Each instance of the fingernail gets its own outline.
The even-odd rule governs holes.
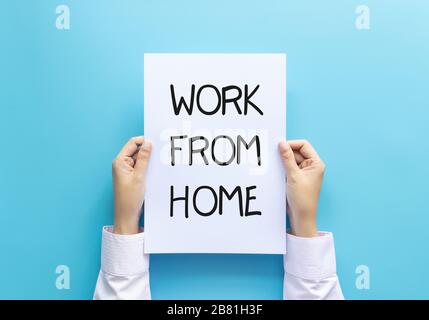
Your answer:
[[[281,140],[283,141],[280,141],[279,145],[281,149],[288,150],[290,146],[289,145],[286,140]]]
[[[147,139],[145,138],[141,147],[143,149],[147,151],[150,151],[151,147],[151,142]]]

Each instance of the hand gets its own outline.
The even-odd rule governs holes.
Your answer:
[[[142,136],[138,136],[130,139],[125,145],[114,160],[112,164],[112,169],[114,192],[114,228],[113,232],[119,234],[134,234],[139,232],[139,223],[142,205],[144,200],[146,173],[151,153],[151,144]]]
[[[317,220],[316,218],[319,195],[325,169],[325,165],[317,153],[309,142],[304,140],[292,140],[287,142],[282,140],[279,144],[279,150],[284,166],[286,173],[287,210],[291,224],[291,234],[302,237],[312,237],[317,236]]]

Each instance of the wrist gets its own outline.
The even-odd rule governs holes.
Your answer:
[[[140,232],[139,222],[137,221],[124,221],[120,219],[115,219],[113,230],[113,233],[117,234],[128,235],[136,234]]]
[[[311,219],[312,220],[296,221],[291,221],[291,231],[292,235],[294,235],[298,237],[307,237],[305,238],[315,237],[318,235],[318,231],[317,224],[315,220]]]

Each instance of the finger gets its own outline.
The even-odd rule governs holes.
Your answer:
[[[139,151],[138,150],[135,166],[135,170],[140,176],[144,177],[146,173],[150,158],[152,149],[152,146],[150,142],[146,139],[145,139],[142,144]]]
[[[138,152],[137,152],[130,158],[132,159],[134,163],[138,160],[137,159]]]
[[[299,165],[306,159],[297,151],[293,151],[294,153],[295,159],[298,165]]]
[[[125,163],[129,165],[129,166],[133,168],[135,163],[135,159],[134,161],[133,158],[129,157],[125,157],[124,159]]]
[[[286,176],[288,177],[293,173],[300,169],[299,168],[296,162],[295,158],[294,153],[288,142],[284,140],[279,143],[279,150],[282,161],[286,172]]]
[[[138,147],[143,144],[144,138],[143,136],[138,136],[130,139],[124,146],[119,153],[118,156],[131,157],[138,151]]]
[[[298,152],[302,155],[304,159],[320,159],[319,155],[318,154],[312,145],[306,140],[288,140],[289,144],[294,151]]]

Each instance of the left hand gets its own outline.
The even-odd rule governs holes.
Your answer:
[[[112,169],[114,192],[114,228],[113,232],[119,234],[134,234],[139,232],[139,222],[144,198],[145,190],[146,174],[151,152],[151,144],[142,136],[138,136],[130,139],[125,145],[114,160],[112,164]]]

